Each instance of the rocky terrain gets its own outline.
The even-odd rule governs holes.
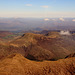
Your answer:
[[[75,75],[75,37],[74,39],[75,35],[75,34],[67,35],[69,36],[65,35],[60,35],[59,32],[53,31],[55,32],[51,31],[53,32],[49,32],[45,34],[38,34],[30,33],[26,33],[21,36],[18,37],[13,40],[7,42],[3,42],[5,41],[0,40],[0,75]]]
[[[48,61],[38,62],[29,60],[25,58],[20,54],[14,54],[10,55],[5,58],[1,60],[0,61],[0,75],[75,75],[75,57],[64,59],[63,59],[56,61]]]
[[[41,61],[46,60],[57,60],[63,58],[64,58],[70,54],[73,53],[75,53],[75,41],[74,37],[75,37],[74,35],[64,36],[59,34],[59,32],[50,32],[46,34],[38,34],[30,33],[26,33],[19,37],[9,42],[5,43],[2,41],[1,40],[0,51],[1,51],[0,58],[1,58],[13,53],[19,53],[23,55],[25,57],[31,60]]]
[[[75,57],[75,53],[73,53],[69,55],[64,58],[68,58]]]
[[[75,40],[74,40],[72,35],[70,36],[63,36],[58,34],[60,33],[56,32],[52,32],[45,34],[46,35],[40,34],[26,33],[22,36],[19,38],[15,40],[10,42],[10,44],[9,44],[12,49],[12,51],[14,47],[14,50],[20,52],[21,54],[29,59],[36,60],[56,60],[62,58],[63,58],[68,55],[74,52],[75,52]]]

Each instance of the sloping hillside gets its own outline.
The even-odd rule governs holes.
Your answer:
[[[7,49],[8,47],[8,45],[4,43],[4,42],[0,40],[0,59],[1,59],[9,54],[9,50]]]
[[[68,58],[75,57],[75,53],[73,53],[69,55],[64,58]]]
[[[35,60],[54,60],[58,59],[63,58],[68,55],[74,52],[75,52],[75,41],[72,36],[73,35],[69,36],[63,36],[58,34],[60,33],[56,32],[51,32],[51,33],[44,35],[40,34],[26,33],[24,35],[17,39],[9,43],[9,50],[13,53],[18,52],[16,53],[20,53],[24,56],[30,59]]]
[[[56,61],[48,61],[38,62],[29,60],[23,57],[22,55],[18,54],[13,54],[11,55],[10,55],[4,59],[0,61],[0,75],[75,75],[75,58],[63,59]]]

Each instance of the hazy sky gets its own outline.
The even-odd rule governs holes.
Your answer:
[[[56,17],[75,17],[75,0],[0,0],[0,17],[45,17],[43,18],[47,17],[51,17],[49,18]]]

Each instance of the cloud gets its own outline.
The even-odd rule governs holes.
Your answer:
[[[75,22],[75,19],[71,20]]]
[[[40,6],[43,8],[49,8],[49,6]]]
[[[44,21],[49,21],[49,19],[47,18],[45,18]]]
[[[69,31],[60,31],[60,33],[58,34],[63,35],[71,35]]]
[[[32,6],[32,4],[26,4],[26,6]]]
[[[64,21],[65,21],[63,18],[59,18],[59,20]]]

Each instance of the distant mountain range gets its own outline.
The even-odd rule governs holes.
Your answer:
[[[40,31],[43,30],[75,30],[75,19],[73,18],[61,18],[63,19],[59,18],[49,18],[49,20],[45,20],[44,18],[0,18],[0,30],[14,31],[20,31],[27,30],[25,31],[30,30]]]

